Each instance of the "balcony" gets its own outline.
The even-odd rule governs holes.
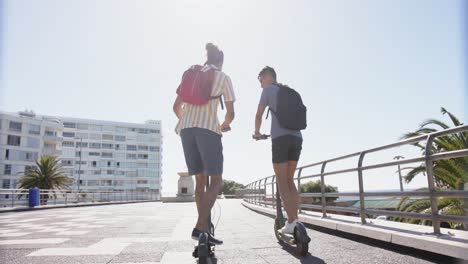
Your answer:
[[[46,133],[43,137],[44,142],[49,143],[61,143],[63,141],[63,137],[60,137],[53,134],[48,134],[46,131]]]
[[[60,150],[49,148],[43,148],[42,153],[43,154],[47,155],[60,156],[62,155],[62,151]]]

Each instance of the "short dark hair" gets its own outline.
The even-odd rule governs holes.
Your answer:
[[[259,72],[258,77],[264,76],[262,75],[266,74],[270,74],[274,79],[276,81],[277,76],[275,71],[274,68],[273,68],[269,66],[266,66]]]
[[[207,60],[205,64],[211,64],[218,65],[223,64],[224,58],[224,54],[217,46],[212,43],[207,43],[205,47],[207,52]]]

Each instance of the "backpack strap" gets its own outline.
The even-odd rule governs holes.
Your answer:
[[[268,119],[270,112],[274,114],[275,114],[275,111],[270,108],[272,107],[269,107],[267,112],[266,119]]]
[[[220,96],[211,96],[210,100],[211,98],[211,100],[218,99],[219,97],[220,103],[222,110],[224,110],[224,104],[222,100],[222,95],[218,95]]]

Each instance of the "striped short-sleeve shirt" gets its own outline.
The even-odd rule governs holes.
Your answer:
[[[217,111],[220,103],[220,99],[213,99],[204,105],[193,105],[184,103],[183,108],[183,114],[176,127],[176,133],[179,134],[182,129],[187,128],[194,128],[194,127],[207,129],[216,133],[222,135]],[[219,96],[221,95],[225,102],[235,102],[235,95],[230,77],[221,71],[216,71],[211,96]]]

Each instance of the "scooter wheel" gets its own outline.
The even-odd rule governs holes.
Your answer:
[[[206,257],[200,257],[198,261],[198,264],[208,264],[208,258]]]
[[[194,250],[192,254],[192,255],[194,258],[198,258],[199,257],[198,254],[198,247],[197,245],[194,249]]]
[[[296,246],[297,253],[302,256],[304,257],[307,256],[307,255],[309,251],[309,247],[308,243],[307,243],[301,242],[303,243],[298,243]]]

